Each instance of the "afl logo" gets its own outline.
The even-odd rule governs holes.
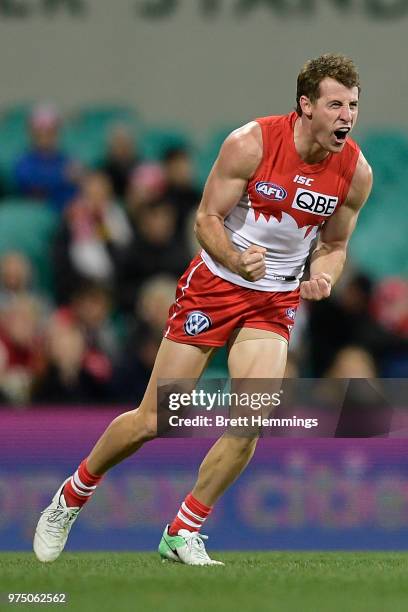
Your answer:
[[[200,311],[195,311],[190,313],[189,313],[184,324],[184,329],[187,335],[194,336],[199,334],[209,329],[212,323],[209,316]]]
[[[286,316],[292,320],[294,320],[296,315],[296,309],[292,307],[291,307],[286,310]]]
[[[286,190],[282,187],[273,183],[267,182],[257,182],[255,186],[256,191],[262,196],[270,200],[280,201],[284,200],[287,196]]]

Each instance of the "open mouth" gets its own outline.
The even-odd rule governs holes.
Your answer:
[[[343,142],[345,141],[347,136],[350,131],[351,128],[349,127],[342,127],[344,128],[340,128],[334,131],[334,134],[338,142]]]

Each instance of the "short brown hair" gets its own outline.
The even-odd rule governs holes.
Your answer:
[[[320,95],[320,83],[324,78],[329,77],[334,79],[348,88],[358,87],[359,94],[361,90],[358,71],[353,61],[349,58],[341,54],[327,53],[317,58],[309,60],[304,65],[299,74],[297,80],[296,111],[300,117],[302,114],[300,103],[301,96],[307,96],[311,102],[316,102]]]

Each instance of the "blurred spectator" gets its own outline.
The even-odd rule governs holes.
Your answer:
[[[129,217],[132,223],[136,226],[139,212],[145,206],[162,198],[166,188],[165,174],[161,165],[154,163],[147,163],[139,166],[132,172],[130,179],[126,197],[126,206]]]
[[[55,313],[53,319],[53,324],[57,326],[78,327],[84,336],[87,352],[86,361],[90,369],[101,367],[101,373],[106,372],[110,373],[112,363],[118,353],[118,343],[116,334],[110,320],[112,304],[110,291],[106,287],[93,283],[87,283],[78,288],[73,295],[70,305],[59,308]]]
[[[193,177],[193,169],[191,157],[187,149],[181,148],[173,148],[168,150],[163,158],[163,165],[167,186],[164,198],[176,207],[177,215],[177,229],[178,233],[183,233],[191,210],[197,208],[200,201],[201,195],[200,191],[195,187]]]
[[[102,171],[110,178],[115,196],[120,200],[124,199],[129,181],[130,176],[140,162],[135,142],[130,131],[126,125],[122,124],[117,124],[113,129],[110,135],[107,155],[101,167]]]
[[[382,370],[383,376],[398,378],[408,378],[408,281],[404,279],[395,277],[393,278],[383,279],[374,290],[371,304],[374,317],[379,325],[385,329],[388,335],[395,339],[391,348],[384,353],[382,361]]]
[[[41,306],[44,314],[50,307],[47,299],[32,290],[32,269],[31,264],[27,257],[22,253],[17,251],[8,251],[0,259],[0,307],[15,296],[29,294],[37,300]]]
[[[136,317],[143,325],[147,324],[154,332],[157,336],[161,337],[168,315],[169,309],[175,298],[177,278],[164,274],[158,274],[147,281],[141,288],[136,306]]]
[[[21,404],[29,401],[32,383],[34,378],[41,370],[43,366],[43,357],[41,333],[42,314],[40,304],[32,297],[21,295],[10,299],[3,307],[0,312],[0,390],[5,400],[15,404]]]
[[[353,378],[375,378],[377,375],[377,370],[375,362],[371,354],[363,348],[358,346],[346,346],[337,353],[331,366],[325,374],[325,377],[342,379]]]
[[[118,401],[139,403],[143,397],[162,338],[164,326],[168,316],[169,309],[174,300],[177,280],[172,277],[162,274],[153,277],[142,286],[135,310],[136,320],[130,330],[122,355],[115,373],[114,386],[114,397]]]
[[[117,292],[121,307],[128,312],[132,310],[141,284],[159,271],[163,273],[178,277],[182,274],[189,260],[189,253],[184,241],[176,236],[176,213],[174,209],[168,202],[160,200],[143,206],[139,211],[134,226],[135,234],[131,243],[123,252],[118,270],[118,283]]]
[[[287,356],[287,360],[285,369],[284,378],[288,378],[290,379],[299,377],[299,370],[298,361],[294,352],[290,351],[289,351]]]
[[[112,198],[112,189],[109,179],[101,172],[91,172],[83,180],[79,197],[67,207],[62,225],[56,239],[54,263],[55,267],[55,284],[59,301],[65,302],[69,300],[75,287],[82,281],[87,280],[106,283],[113,283],[118,253],[131,241],[131,228],[126,216],[122,209]]]
[[[21,195],[42,200],[47,200],[59,212],[65,205],[75,194],[77,190],[77,184],[81,170],[79,164],[70,159],[59,147],[58,140],[61,121],[59,115],[53,107],[43,105],[34,109],[29,123],[31,142],[31,147],[16,163],[15,172],[16,188]]]
[[[186,238],[186,242],[190,257],[192,258],[200,251],[201,247],[200,243],[198,241],[194,230],[196,222],[196,210],[191,210],[185,221],[185,229],[184,234]]]
[[[405,338],[408,338],[408,281],[401,278],[394,277],[382,280],[376,287],[373,293],[372,300],[372,309],[375,319],[386,329]]]
[[[26,292],[29,288],[31,277],[31,266],[29,260],[21,252],[11,251],[4,254],[0,259],[0,304],[2,304],[13,296]]]
[[[87,352],[85,340],[83,335],[78,327],[62,325],[63,326],[53,326],[50,330],[47,347],[48,351],[48,365],[43,375],[39,377],[33,391],[33,402],[54,403],[58,404],[65,403],[81,403],[109,401],[109,396],[106,377],[100,376],[87,366]]]
[[[335,357],[332,365],[326,375],[329,379],[349,379],[343,387],[330,384],[327,388],[331,393],[331,397],[338,393],[337,411],[339,411],[335,437],[369,437],[389,434],[393,416],[393,410],[379,381],[370,380],[378,376],[377,368],[373,357],[365,348],[354,345],[349,345],[340,350]]]
[[[371,314],[371,300],[373,285],[372,280],[363,274],[355,274],[349,278],[345,277],[344,282],[338,288],[332,298],[309,304],[309,330],[310,338],[311,374],[318,377],[323,375],[325,371],[329,369],[338,351],[346,346],[357,345],[363,348],[371,354],[379,365],[380,375],[388,376],[397,375],[389,370],[385,373],[382,364],[393,358],[394,355],[401,354],[408,355],[408,342],[398,335],[386,330],[376,322]]]

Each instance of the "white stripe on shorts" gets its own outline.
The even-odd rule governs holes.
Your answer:
[[[181,288],[182,294],[180,297],[175,300],[175,304],[176,308],[181,307],[179,303],[179,300],[183,298],[185,294],[185,292],[189,287],[191,279],[196,270],[205,262],[202,259],[191,271],[188,276],[186,282],[186,284]],[[174,312],[170,320],[171,321],[175,318],[178,313],[178,311]],[[170,330],[170,324],[164,335],[166,338]]]

